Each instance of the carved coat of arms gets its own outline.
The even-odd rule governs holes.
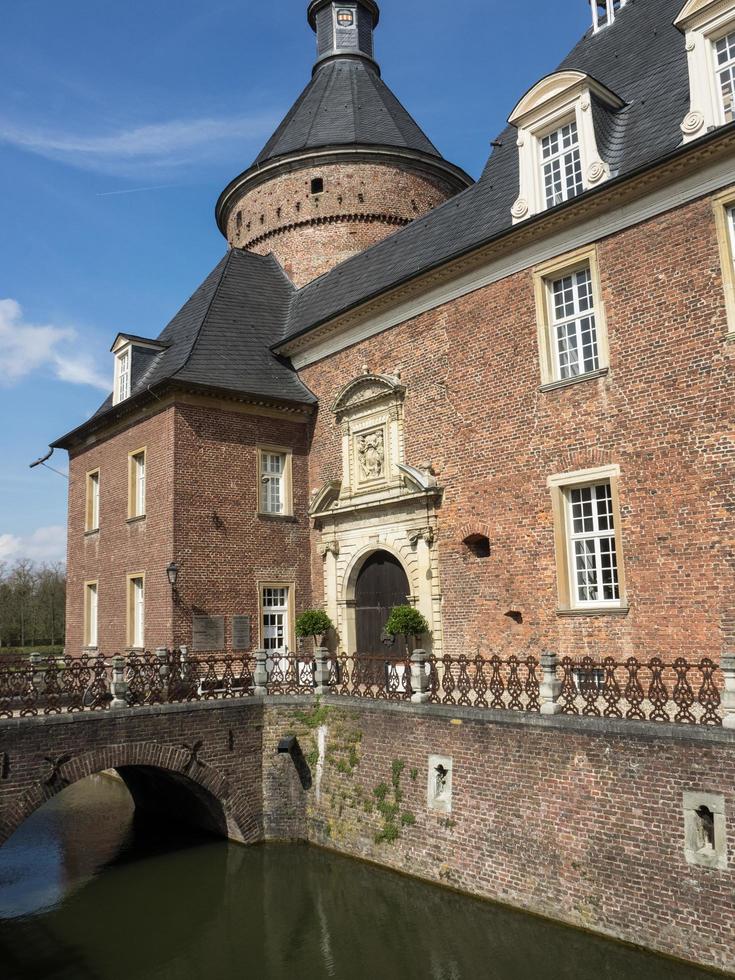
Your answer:
[[[358,437],[357,446],[357,452],[362,480],[369,480],[381,477],[384,473],[385,455],[384,435],[382,430]]]

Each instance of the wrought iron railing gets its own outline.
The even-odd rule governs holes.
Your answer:
[[[52,715],[160,704],[231,700],[259,695],[286,696],[318,693],[361,699],[408,702],[459,707],[718,726],[735,727],[735,657],[723,658],[722,666],[705,657],[697,661],[629,658],[621,662],[609,657],[604,659],[522,655],[433,656],[420,651],[405,657],[259,651],[241,656],[216,653],[191,657],[184,651],[159,651],[121,657],[42,657],[0,661],[0,718]]]

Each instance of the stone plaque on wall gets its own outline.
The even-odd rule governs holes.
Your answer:
[[[252,647],[251,632],[251,617],[247,615],[236,615],[232,617],[232,645],[234,650],[243,651],[248,650]]]
[[[193,616],[193,640],[192,647],[194,651],[212,651],[224,649],[225,644],[224,627],[224,616]]]

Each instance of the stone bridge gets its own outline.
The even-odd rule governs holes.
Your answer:
[[[4,719],[0,723],[0,844],[6,840],[29,815],[66,787],[90,775],[115,769],[125,782],[138,808],[247,844],[262,839],[262,762],[263,700],[160,705],[116,711],[101,711]]]

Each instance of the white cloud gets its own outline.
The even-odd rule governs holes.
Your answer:
[[[242,150],[242,144],[263,139],[271,133],[276,121],[272,114],[256,114],[250,117],[210,118],[171,121],[158,124],[144,125],[105,134],[74,134],[18,124],[0,118],[0,142],[75,166],[105,173],[131,176],[142,172],[153,173],[220,158],[233,144]]]
[[[18,559],[26,558],[36,562],[57,562],[65,560],[67,535],[65,526],[50,526],[39,528],[30,535],[25,537],[14,535],[10,533],[0,533],[0,561],[11,561]]]
[[[34,325],[25,320],[21,306],[14,299],[0,299],[0,385],[12,385],[38,370],[44,369],[51,370],[59,380],[77,384],[85,384],[108,391],[110,387],[110,380],[99,371],[92,356],[79,348],[78,334],[73,328],[51,325]]]

